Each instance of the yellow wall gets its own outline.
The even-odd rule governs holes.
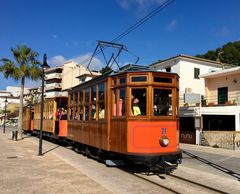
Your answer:
[[[240,73],[236,73],[238,74],[223,76],[215,78],[205,78],[206,93],[206,97],[207,103],[213,103],[217,104],[218,98],[218,88],[224,87],[228,87],[228,101],[234,102],[233,101],[237,102],[238,98],[240,98]]]

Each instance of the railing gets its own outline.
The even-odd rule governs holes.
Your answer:
[[[61,73],[51,73],[53,74],[49,74],[45,75],[45,80],[54,79],[54,78],[57,79],[61,79],[62,78]]]
[[[68,92],[46,92],[46,98],[59,97],[65,96],[63,97],[67,96],[66,97],[68,96]]]
[[[201,104],[203,106],[225,106],[236,105],[240,105],[240,92],[228,92],[228,94],[229,95],[225,96],[226,101],[225,99],[224,103],[222,99],[218,100],[218,95],[216,95],[206,96],[202,97]],[[199,103],[191,104],[184,102],[184,94],[180,94],[179,97],[179,105],[180,107],[185,106],[199,106]],[[220,104],[219,102],[220,100]]]

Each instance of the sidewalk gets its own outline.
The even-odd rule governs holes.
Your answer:
[[[240,150],[232,150],[220,148],[215,148],[208,146],[204,146],[189,144],[180,143],[180,148],[184,150],[188,150],[195,151],[203,152],[213,154],[219,154],[225,156],[231,156],[231,157],[233,156],[237,158],[240,158]]]
[[[36,144],[34,144],[27,140],[27,138],[19,141],[12,141],[10,138],[10,134],[7,130],[6,134],[0,133],[0,193],[9,194],[15,193],[19,194],[20,193],[24,194],[31,193],[37,194],[48,193],[62,193],[66,194],[69,193],[73,194],[78,193],[112,193],[73,167],[66,163],[55,155],[50,152],[47,153],[42,156],[37,156],[38,148]]]

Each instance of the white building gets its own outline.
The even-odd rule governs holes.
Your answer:
[[[176,73],[180,76],[179,84],[180,92],[179,90],[180,100],[180,106],[183,105],[184,101],[184,94],[187,93],[191,93],[205,95],[205,84],[204,79],[199,77],[200,74],[203,74],[215,71],[219,69],[222,69],[223,64],[219,62],[204,59],[185,55],[179,55],[165,60],[159,61],[156,62],[151,65],[150,66],[151,69]]]
[[[65,96],[67,98],[68,94],[67,90],[81,83],[83,79],[87,79],[84,81],[91,79],[93,74],[95,76],[100,74],[95,72],[93,72],[89,77],[89,71],[83,66],[76,63],[72,61],[68,61],[62,66],[47,69],[45,73],[45,87],[46,97],[48,98]]]
[[[15,97],[19,97],[20,95],[21,88],[19,87],[11,86],[7,86],[6,89],[6,91],[11,93],[11,95]],[[24,94],[27,94],[28,92],[28,88],[24,88]]]
[[[201,99],[205,99],[207,103],[206,90],[206,83],[204,77],[199,76],[203,74],[209,75],[210,74],[215,74],[225,68],[229,68],[232,66],[218,62],[190,56],[184,55],[180,55],[164,60],[153,63],[150,67],[155,70],[171,72],[176,73],[180,76],[179,82],[180,110],[180,142],[197,144],[200,143],[200,132],[202,127],[200,119],[203,113],[209,111],[209,107],[201,107]],[[192,96],[193,97],[198,96],[199,101],[192,102],[186,101],[186,96]],[[229,109],[226,109],[226,115],[229,114]],[[239,123],[238,118],[235,124]],[[223,82],[219,82],[220,86]],[[206,125],[206,123],[203,124]]]

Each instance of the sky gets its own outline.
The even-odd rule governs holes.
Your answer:
[[[107,41],[111,41],[124,31],[133,25],[147,14],[167,0],[20,0],[0,0],[0,58],[6,58],[13,59],[10,50],[18,45],[26,45],[39,53],[39,60],[42,61],[43,54],[46,53],[48,57],[48,64],[53,67],[62,64],[67,61],[72,60],[79,63],[92,54],[96,46],[98,40]],[[176,0],[156,15],[123,38],[118,43],[125,45],[129,51],[128,53],[123,53],[119,64],[134,63],[137,55],[140,58],[138,64],[146,65],[181,54],[192,55],[203,54],[209,50],[213,50],[228,42],[240,40],[240,0]],[[20,82],[10,79],[6,80],[0,73],[0,89],[2,90],[9,86],[19,86]],[[105,64],[101,55],[97,55],[94,59],[93,68],[98,68]],[[37,87],[41,82],[34,82],[27,79],[25,87]],[[115,52],[109,48],[105,51],[109,54]]]

